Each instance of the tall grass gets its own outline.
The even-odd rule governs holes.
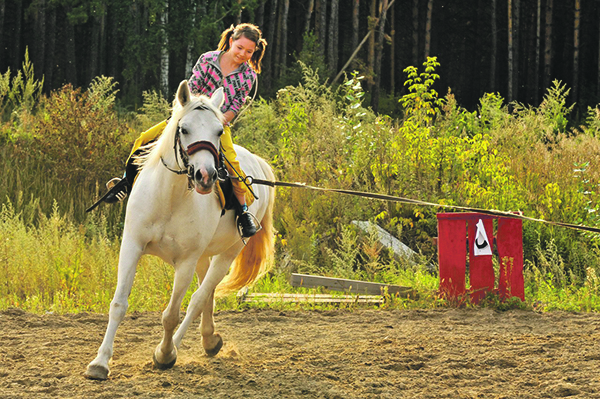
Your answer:
[[[236,141],[271,161],[280,179],[328,187],[378,192],[436,202],[524,212],[529,216],[599,227],[600,141],[600,111],[591,109],[583,127],[572,125],[567,87],[556,81],[538,108],[512,103],[512,112],[497,93],[484,94],[476,111],[461,109],[451,91],[441,98],[435,90],[437,60],[429,59],[422,70],[407,68],[407,94],[399,99],[405,116],[399,120],[376,114],[362,105],[361,77],[355,73],[336,89],[322,84],[316,71],[299,63],[304,82],[281,89],[274,100],[257,100],[235,126]],[[121,173],[131,144],[138,132],[169,116],[169,103],[157,93],[145,93],[145,105],[135,113],[120,111],[116,102],[116,84],[109,78],[98,77],[86,91],[67,86],[46,96],[38,96],[31,64],[26,64],[19,81],[11,80],[10,74],[0,75],[0,205],[0,307],[17,306],[36,311],[106,311],[114,288],[124,205],[102,206],[89,215],[83,210],[104,192],[103,182]],[[428,267],[436,262],[436,209],[300,190],[280,189],[275,214],[277,258],[275,272],[256,285],[263,290],[292,290],[285,281],[291,272],[304,272],[414,286],[424,293],[419,306],[439,306],[436,294],[437,276]],[[600,236],[525,222],[524,239],[528,304],[546,309],[598,310],[598,277],[600,273]],[[132,310],[159,309],[166,305],[172,282],[172,269],[154,257],[141,260],[130,302]],[[369,234],[361,236],[350,227],[352,220],[371,220],[390,231],[420,255],[417,267],[392,257]],[[398,306],[412,306],[400,301]]]

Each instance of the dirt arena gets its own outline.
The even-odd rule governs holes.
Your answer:
[[[226,343],[216,358],[205,357],[198,330],[192,329],[184,339],[175,368],[165,371],[153,370],[151,358],[162,332],[159,312],[127,315],[118,333],[109,380],[103,382],[87,380],[83,376],[87,363],[93,359],[103,336],[108,316],[99,314],[55,315],[33,315],[14,308],[0,313],[0,398],[83,397],[87,398],[142,397],[169,398],[551,398],[559,397],[600,398],[600,314],[538,313],[527,311],[498,312],[490,309],[465,310],[387,311],[364,310],[323,312],[256,310],[217,313],[217,328]]]

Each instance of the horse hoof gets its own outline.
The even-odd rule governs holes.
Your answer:
[[[207,356],[212,357],[216,356],[219,352],[221,349],[223,345],[223,340],[220,335],[217,334],[218,340],[217,344],[211,349],[209,349],[205,348],[205,352]]]
[[[177,358],[175,357],[171,362],[164,364],[166,363],[160,363],[157,359],[155,354],[153,354],[153,363],[156,368],[160,370],[166,370],[172,368],[176,362]]]
[[[98,365],[89,365],[84,375],[86,378],[94,380],[106,380],[108,377],[109,372],[108,368]]]

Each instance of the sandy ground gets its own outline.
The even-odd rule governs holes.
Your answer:
[[[498,312],[488,309],[463,310],[389,311],[364,310],[323,312],[256,310],[217,313],[217,328],[226,342],[220,354],[213,358],[206,357],[201,346],[199,330],[193,328],[184,339],[175,368],[164,371],[152,369],[152,353],[162,334],[159,313],[129,314],[118,332],[109,380],[103,382],[87,380],[83,376],[87,363],[93,359],[104,334],[108,316],[99,314],[53,315],[33,315],[14,308],[0,313],[0,398],[80,397],[103,398],[123,397],[192,398],[551,398],[559,397],[600,398],[600,314],[536,313],[529,311]]]

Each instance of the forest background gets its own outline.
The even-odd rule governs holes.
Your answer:
[[[497,1],[383,0],[127,1],[0,0],[0,72],[0,167],[0,239],[0,306],[20,306],[33,310],[107,310],[114,283],[124,206],[102,207],[90,215],[83,212],[103,191],[103,182],[120,173],[131,144],[138,133],[168,116],[173,92],[181,80],[188,77],[198,54],[215,48],[220,32],[231,24],[248,21],[260,24],[269,43],[256,98],[234,127],[235,140],[272,162],[281,180],[404,196],[438,203],[517,211],[543,219],[598,226],[600,99],[600,1]],[[436,209],[281,189],[276,206],[277,252],[274,271],[261,282],[258,289],[290,289],[285,280],[292,271],[411,285],[427,293],[428,305],[437,304],[435,263]],[[536,306],[583,310],[600,310],[600,253],[598,236],[534,223],[524,223],[524,237],[528,303]],[[137,274],[143,288],[133,293],[133,309],[155,309],[165,305],[171,270],[156,259],[144,259]],[[360,235],[352,226],[352,220],[370,220],[390,231],[419,254],[416,263],[396,259],[381,248],[373,234]]]

